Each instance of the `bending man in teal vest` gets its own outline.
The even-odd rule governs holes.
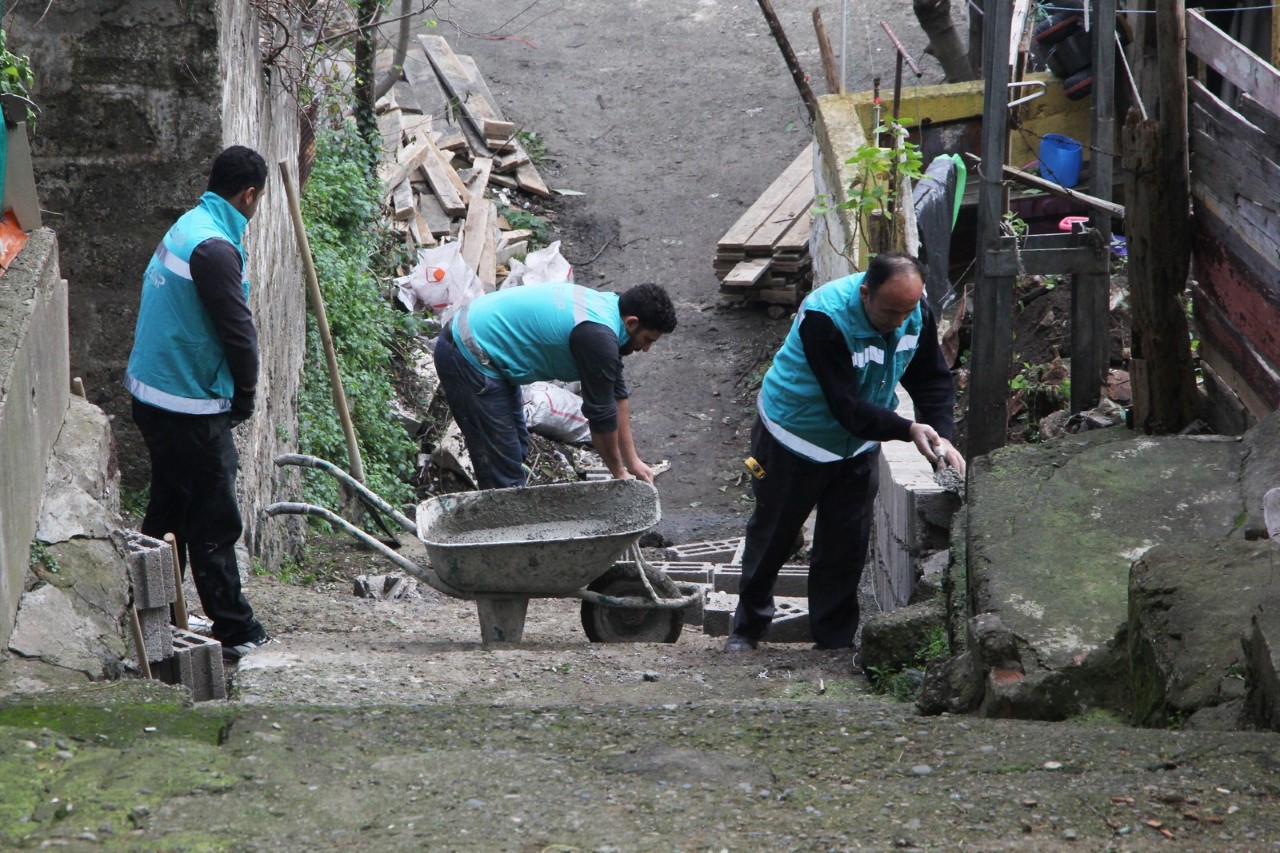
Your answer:
[[[675,330],[675,311],[667,292],[656,284],[639,285],[619,294],[600,292],[569,283],[546,283],[514,287],[482,295],[463,307],[444,327],[435,346],[434,359],[445,395],[469,452],[480,489],[522,486],[527,481],[523,464],[530,446],[519,386],[538,381],[582,381],[583,413],[589,423],[593,446],[612,475],[620,479],[638,478],[652,483],[653,473],[636,452],[630,426],[629,393],[623,376],[622,356],[645,351],[664,334]]]
[[[833,281],[813,291],[803,302],[792,326],[763,381],[750,451],[757,464],[752,483],[756,504],[746,530],[739,601],[725,650],[753,649],[766,633],[774,615],[773,591],[778,573],[811,511],[817,510],[808,581],[809,618],[813,638],[818,648],[852,648],[859,618],[858,587],[868,549],[874,498],[878,487],[879,442],[891,440],[911,441],[930,462],[964,470],[964,460],[951,443],[955,391],[938,343],[936,324],[922,300],[924,269],[916,259],[898,252],[874,257],[866,272]],[[899,381],[911,395],[918,421],[912,422],[895,413]]]
[[[125,383],[133,398],[132,414],[148,448],[151,466],[150,498],[141,532],[156,539],[173,532],[190,567],[204,613],[212,622],[212,635],[222,643],[224,660],[232,662],[270,639],[243,596],[234,548],[243,531],[235,491],[239,457],[230,430],[253,414],[259,361],[257,333],[248,304],[251,283],[243,276],[245,257],[241,238],[264,193],[268,167],[261,156],[249,148],[234,145],[221,153],[213,163],[207,188],[196,207],[181,216],[161,240],[144,273],[140,308]]]

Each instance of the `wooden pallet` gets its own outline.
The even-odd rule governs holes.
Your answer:
[[[720,292],[738,299],[795,305],[812,286],[812,264],[808,247],[811,217],[809,212],[815,200],[815,188],[813,174],[813,145],[805,148],[787,168],[758,198],[718,242],[713,267],[721,283]]]

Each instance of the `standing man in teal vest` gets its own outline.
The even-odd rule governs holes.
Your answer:
[[[242,146],[231,146],[214,159],[207,187],[196,206],[181,216],[161,240],[144,273],[140,308],[125,383],[133,398],[132,415],[147,445],[151,466],[150,497],[140,531],[156,539],[172,531],[190,567],[205,615],[212,621],[212,636],[222,643],[224,660],[234,663],[251,650],[271,641],[243,594],[234,549],[243,529],[235,492],[239,456],[230,430],[253,415],[259,363],[257,332],[249,307],[250,282],[243,276],[246,258],[241,239],[264,194],[268,167],[259,153]]]
[[[482,295],[465,306],[446,324],[436,342],[434,360],[448,404],[464,438],[480,489],[522,486],[527,481],[523,463],[530,446],[519,386],[538,381],[581,381],[584,415],[589,422],[593,447],[614,478],[653,481],[653,473],[636,452],[630,425],[629,393],[623,376],[622,357],[635,352],[647,352],[653,343],[676,327],[676,313],[666,290],[655,284],[642,284],[619,294],[595,291],[569,282],[522,285]]]
[[[955,388],[939,346],[936,324],[924,301],[924,269],[918,260],[901,252],[876,255],[865,272],[832,281],[813,291],[803,302],[792,326],[763,381],[752,436],[754,510],[746,529],[739,601],[726,651],[753,650],[766,633],[774,615],[773,591],[778,573],[810,513],[817,510],[808,581],[809,619],[816,648],[852,648],[859,620],[858,587],[868,551],[873,504],[878,488],[879,442],[892,440],[909,441],[934,465],[947,465],[964,473],[965,461],[951,443]],[[910,421],[895,413],[899,381],[913,399],[917,421]]]

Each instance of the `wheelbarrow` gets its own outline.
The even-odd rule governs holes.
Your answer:
[[[319,517],[346,532],[437,591],[455,598],[476,601],[483,642],[520,642],[530,598],[580,598],[582,627],[592,642],[675,642],[683,627],[683,609],[700,604],[703,594],[699,585],[676,583],[643,559],[637,540],[662,517],[656,488],[640,480],[589,481],[451,494],[429,499],[418,506],[414,522],[344,471],[326,460],[299,454],[284,454],[273,460],[277,466],[292,465],[322,470],[337,478],[365,502],[423,542],[430,565],[418,565],[365,531],[322,506],[281,501],[265,508],[268,515],[297,514]]]

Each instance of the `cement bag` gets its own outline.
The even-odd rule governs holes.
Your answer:
[[[549,382],[536,382],[521,387],[525,420],[529,430],[554,440],[566,443],[590,443],[591,437],[588,422],[582,413],[582,400],[578,395]]]
[[[500,288],[510,287],[530,283],[556,283],[573,281],[573,268],[560,252],[560,241],[556,241],[544,248],[528,254],[523,262],[512,257],[510,264],[510,272]]]
[[[461,244],[457,240],[434,247],[419,249],[417,264],[409,274],[395,279],[398,290],[397,298],[410,311],[425,309],[445,323],[465,304],[484,292],[483,283],[461,256]]]

